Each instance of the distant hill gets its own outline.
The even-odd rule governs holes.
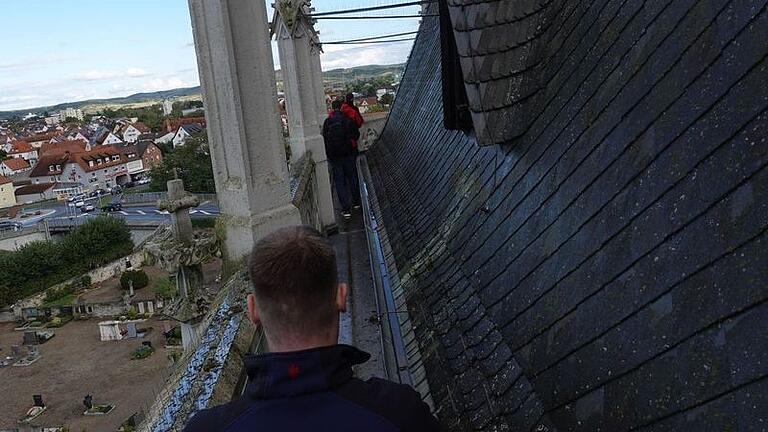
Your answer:
[[[108,106],[115,106],[133,104],[141,104],[158,103],[164,99],[173,99],[193,97],[201,95],[200,86],[183,88],[146,93],[139,93],[124,97],[104,99],[96,99],[65,103],[49,106],[10,111],[0,111],[0,120],[9,118],[17,115],[22,116],[30,112],[41,114],[46,111],[55,112],[70,107],[93,111]],[[324,81],[334,83],[340,83],[379,76],[389,74],[401,74],[405,64],[396,64],[394,65],[370,65],[340,69],[335,69],[323,72]],[[282,82],[282,71],[276,70],[276,80]]]

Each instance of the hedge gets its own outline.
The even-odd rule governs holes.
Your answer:
[[[18,251],[0,254],[0,307],[9,305],[20,299],[42,292],[52,286],[89,271],[131,253],[133,248],[130,232],[122,219],[102,216],[90,220],[67,235],[59,242],[48,241],[34,242],[21,247]],[[91,281],[81,280],[80,283]]]

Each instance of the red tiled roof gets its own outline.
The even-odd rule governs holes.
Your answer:
[[[170,119],[166,119],[165,124],[167,132],[173,132],[177,131],[180,126],[193,123],[198,123],[205,127],[206,125],[205,117],[196,117],[192,118],[188,118]]]
[[[32,146],[26,141],[16,141],[12,143],[12,148],[10,152],[8,153],[21,153],[28,152],[33,150]]]
[[[42,177],[62,174],[64,166],[69,160],[69,154],[53,154],[42,156],[30,173],[30,177]],[[49,166],[54,166],[54,171],[50,171]],[[57,170],[55,169],[56,165],[59,165],[61,169]]]
[[[23,195],[38,194],[44,192],[54,186],[55,183],[49,182],[48,183],[30,184],[32,185],[23,186],[15,190],[15,196]]]
[[[0,176],[0,185],[12,182],[12,180],[8,178],[1,175]]]
[[[59,143],[44,143],[39,150],[40,156],[50,154],[63,154],[67,152],[72,153],[77,153],[86,151],[86,143],[81,140],[72,140],[68,141],[64,141]]]
[[[134,127],[142,133],[147,133],[151,132],[150,128],[145,125],[145,124],[141,122],[137,122],[132,124]]]
[[[48,141],[58,135],[60,135],[58,131],[54,132],[50,132],[41,134],[34,135],[29,137],[25,137],[24,140],[31,143],[31,142]]]
[[[1,162],[12,171],[17,171],[29,168],[30,167],[29,163],[25,160],[21,158],[11,158]]]
[[[106,146],[100,146],[88,152],[77,153],[70,155],[69,161],[76,163],[86,172],[94,171],[126,162],[127,158],[126,156],[113,146],[108,145]],[[111,160],[103,161],[101,165],[94,163],[93,167],[89,166],[89,161],[93,161],[95,162],[99,159],[105,160],[103,159],[108,158]],[[112,161],[111,157],[116,155],[120,157],[118,161]]]

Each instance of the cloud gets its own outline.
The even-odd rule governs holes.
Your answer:
[[[86,81],[96,81],[123,78],[137,78],[152,75],[143,69],[135,68],[130,68],[123,71],[113,71],[91,70],[76,74],[73,78],[77,80]]]
[[[323,45],[324,53],[321,57],[323,70],[360,66],[374,64],[392,64],[405,62],[410,52],[413,42],[411,41],[405,41],[388,44],[382,44],[373,46],[327,45]]]
[[[9,71],[22,70],[24,71],[41,68],[53,64],[73,62],[77,59],[73,57],[61,56],[48,56],[45,56],[25,59],[11,62],[0,63],[0,71]]]

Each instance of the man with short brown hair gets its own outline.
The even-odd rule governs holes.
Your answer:
[[[249,264],[249,271],[254,290],[247,300],[249,317],[254,324],[262,326],[271,353],[246,357],[245,364],[249,379],[244,395],[231,403],[199,412],[186,427],[185,431],[224,431],[233,432],[257,430],[305,431],[438,431],[440,427],[419,395],[410,387],[375,378],[364,381],[353,377],[352,366],[368,361],[370,355],[351,346],[337,344],[339,330],[339,313],[346,309],[347,285],[338,282],[335,253],[329,242],[314,229],[307,227],[289,227],[278,230],[259,241],[254,248]]]

